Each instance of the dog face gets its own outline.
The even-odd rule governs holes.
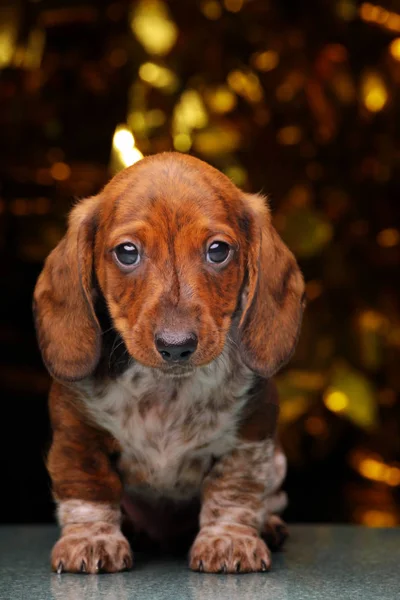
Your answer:
[[[237,344],[245,363],[253,370],[267,377],[288,360],[294,348],[300,325],[303,303],[303,281],[295,260],[272,227],[268,210],[262,197],[244,194],[225,176],[198,159],[174,153],[167,153],[146,158],[117,175],[98,196],[84,200],[72,210],[67,234],[48,258],[35,290],[34,302],[39,342],[46,365],[54,376],[66,380],[79,380],[93,373],[100,356],[102,337],[92,298],[95,284],[104,297],[114,326],[121,336],[130,355],[144,365],[180,375],[210,362],[221,354],[227,342]]]

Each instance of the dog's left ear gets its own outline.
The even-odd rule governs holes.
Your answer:
[[[250,233],[248,241],[247,274],[247,288],[244,293],[244,305],[239,327],[239,346],[243,362],[252,370],[264,377],[269,378],[289,360],[294,351],[299,334],[304,306],[304,281],[294,256],[282,241],[272,224],[266,201],[262,196],[246,194],[244,199],[250,216]]]

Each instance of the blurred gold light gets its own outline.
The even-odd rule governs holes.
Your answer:
[[[148,53],[155,55],[165,55],[171,50],[175,43],[178,35],[178,31],[176,25],[170,18],[168,8],[166,3],[160,0],[141,0],[136,6],[131,23],[132,31]]]
[[[125,167],[131,166],[143,158],[143,154],[135,147],[132,148],[120,154],[121,158],[121,161]]]
[[[269,51],[260,52],[253,55],[252,59],[252,63],[255,68],[261,71],[265,72],[270,71],[277,67],[279,60],[279,55],[276,51],[272,50],[267,50]]]
[[[306,295],[308,299],[308,300],[312,301],[319,297],[322,293],[323,289],[321,282],[316,280],[312,280],[306,283]]]
[[[391,43],[389,49],[390,47],[390,52],[393,58],[396,60],[400,61],[400,38],[395,38]]]
[[[211,20],[216,20],[220,18],[222,14],[222,10],[221,6],[218,1],[214,0],[206,0],[201,3],[201,10],[204,15],[207,18]]]
[[[50,171],[51,175],[55,180],[62,181],[66,180],[70,177],[71,173],[71,169],[70,168],[66,163],[62,162],[56,162],[51,166]]]
[[[235,94],[225,85],[222,85],[212,90],[208,90],[206,94],[206,99],[207,103],[212,110],[217,113],[222,114],[229,112],[235,108],[237,101]]]
[[[113,144],[118,151],[123,152],[130,150],[134,146],[135,142],[133,134],[129,130],[122,126],[115,131],[113,138]]]
[[[246,183],[247,179],[247,174],[246,170],[242,167],[238,165],[233,165],[226,168],[224,172],[237,186],[242,186]]]
[[[362,329],[370,331],[377,331],[381,329],[386,325],[387,325],[387,321],[385,317],[380,313],[376,311],[372,310],[364,310],[359,317],[359,323]]]
[[[387,484],[392,487],[396,487],[400,485],[400,468],[395,465],[390,465],[386,463],[377,455],[369,455],[363,452],[355,451],[351,457],[350,462],[354,469],[363,477],[375,481]]]
[[[250,102],[259,102],[263,97],[263,91],[258,77],[255,73],[242,71],[238,70],[234,70],[229,73],[227,80],[230,87],[237,93]]]
[[[150,62],[146,62],[139,67],[139,75],[141,79],[155,87],[172,91],[177,87],[177,77],[170,69]]]
[[[342,392],[338,390],[328,390],[324,397],[324,402],[327,408],[333,412],[340,412],[346,409],[349,404],[349,400],[347,396]]]
[[[224,127],[217,127],[204,130],[196,134],[194,140],[195,149],[199,152],[208,156],[216,156],[236,150],[240,144],[241,140],[240,135],[237,130],[232,127],[226,126]]]
[[[391,228],[383,230],[377,235],[377,242],[380,246],[388,248],[393,247],[399,244],[400,240],[400,233],[397,229]]]
[[[118,161],[122,167],[127,167],[132,165],[143,157],[142,153],[135,147],[135,141],[134,137],[127,127],[123,125],[119,125],[116,129],[113,138],[113,149],[118,159]]]
[[[378,112],[383,109],[387,102],[388,98],[388,94],[383,80],[377,72],[370,72],[364,76],[362,84],[362,94],[364,103],[367,109],[372,112]]]
[[[397,522],[395,515],[387,511],[377,510],[367,510],[361,514],[361,523],[369,527],[378,527],[376,528],[385,527],[392,527],[396,526]]]
[[[301,129],[297,126],[291,125],[293,126],[288,126],[284,127],[278,131],[277,138],[278,143],[282,145],[294,145],[299,143],[301,139],[302,135]]]
[[[181,152],[186,152],[190,149],[192,144],[192,140],[189,134],[184,133],[180,133],[176,135],[175,135],[173,139],[174,148],[178,151]]]
[[[178,132],[186,132],[189,130],[197,128],[198,129],[205,127],[208,122],[208,115],[201,96],[197,91],[188,89],[183,92],[179,102],[176,106],[174,112],[174,129]]]
[[[224,0],[224,4],[226,9],[231,12],[239,12],[243,6],[244,2],[244,0]]]
[[[353,0],[339,0],[336,9],[337,13],[343,20],[350,21],[355,18],[357,11],[356,5]]]
[[[388,11],[388,10],[380,6],[369,3],[363,3],[359,10],[361,19],[367,22],[372,22],[392,31],[400,31],[400,15],[396,13]]]

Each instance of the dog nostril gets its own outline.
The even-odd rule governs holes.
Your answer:
[[[158,351],[165,361],[183,362],[188,360],[195,351],[198,343],[197,337],[194,333],[185,334],[179,334],[168,332],[163,332],[155,336],[155,344]]]

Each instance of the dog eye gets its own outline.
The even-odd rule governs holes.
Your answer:
[[[221,241],[215,241],[210,244],[207,253],[207,260],[212,263],[221,264],[227,259],[230,254],[230,247],[228,243]]]
[[[139,263],[140,259],[138,248],[134,244],[129,242],[125,242],[120,244],[114,248],[114,255],[118,263],[125,267],[131,267]]]

